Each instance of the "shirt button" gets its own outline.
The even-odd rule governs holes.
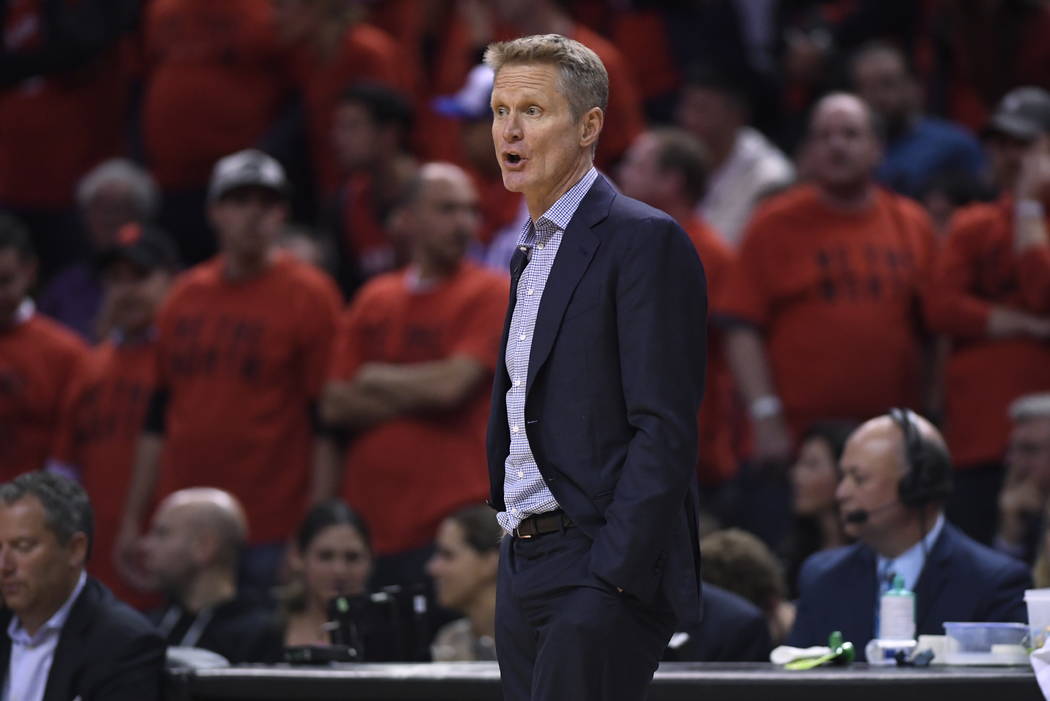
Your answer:
[[[510,511],[514,514],[518,514],[518,510],[516,507],[512,507]]]
[[[519,426],[515,425],[511,427],[511,430],[514,434],[515,433],[519,432]]]
[[[519,470],[516,475],[520,478],[524,476],[524,475],[523,471]]]
[[[544,248],[544,244],[538,244],[537,247],[539,250],[543,250]]]
[[[521,381],[519,380],[514,380],[513,385],[514,387],[518,387],[521,385]]]
[[[530,288],[529,287],[526,294],[530,296],[534,294],[534,289]]]
[[[518,339],[523,341],[526,340],[526,334],[520,334]]]

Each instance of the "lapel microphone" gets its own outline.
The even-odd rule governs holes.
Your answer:
[[[851,524],[863,524],[867,522],[872,514],[886,509],[898,503],[898,500],[895,499],[891,501],[870,509],[859,509],[846,513],[843,518],[844,522]]]

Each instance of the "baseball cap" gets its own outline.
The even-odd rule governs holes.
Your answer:
[[[490,99],[494,81],[494,71],[484,63],[476,66],[471,70],[463,87],[456,93],[452,95],[439,96],[433,100],[432,106],[436,112],[444,116],[462,119],[476,120],[491,116]]]
[[[130,222],[118,229],[114,243],[99,253],[96,259],[96,266],[102,270],[118,260],[129,261],[147,270],[162,269],[176,270],[179,266],[179,259],[174,244],[165,233],[153,225]]]
[[[999,133],[1021,140],[1030,141],[1045,133],[1050,133],[1050,93],[1040,87],[1024,86],[1012,90],[1003,97],[996,110],[983,131],[985,133]]]
[[[254,149],[246,149],[224,157],[217,162],[213,170],[208,190],[208,202],[214,202],[232,190],[242,187],[261,187],[273,190],[285,198],[288,194],[289,185],[284,169],[278,161],[264,152]]]

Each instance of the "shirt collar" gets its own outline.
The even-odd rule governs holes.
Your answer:
[[[7,634],[13,642],[29,645],[38,643],[48,636],[59,633],[67,621],[76,600],[86,584],[86,573],[82,571],[72,592],[62,605],[40,628],[34,635],[30,636],[22,626],[20,620],[17,616],[13,616],[7,628]]]
[[[896,558],[889,558],[879,555],[877,565],[876,576],[881,577],[891,573],[901,576],[904,580],[905,588],[910,591],[914,591],[926,560],[944,527],[945,519],[941,512],[928,533],[917,543]]]
[[[583,199],[599,175],[596,168],[592,166],[581,178],[554,203],[534,222],[530,219],[524,223],[518,245],[532,246],[536,237],[536,230],[545,230],[552,226],[557,230],[565,231]]]

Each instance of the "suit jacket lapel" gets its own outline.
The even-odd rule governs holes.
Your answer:
[[[942,530],[928,556],[928,561],[924,564],[918,581],[916,585],[916,632],[922,631],[924,625],[936,612],[936,604],[940,599],[941,592],[948,582],[949,572],[946,562],[950,557],[953,546],[953,537],[951,524],[945,523]]]
[[[62,630],[54,654],[48,678],[43,701],[69,701],[73,696],[74,677],[83,658],[82,651],[82,635],[90,622],[101,594],[96,583],[89,578],[73,606]]]
[[[600,175],[583,199],[565,231],[545,288],[538,311],[531,350],[526,386],[526,397],[531,389],[538,373],[548,358],[567,306],[576,287],[590,263],[599,244],[599,238],[591,229],[607,216],[612,200],[617,194]]]

